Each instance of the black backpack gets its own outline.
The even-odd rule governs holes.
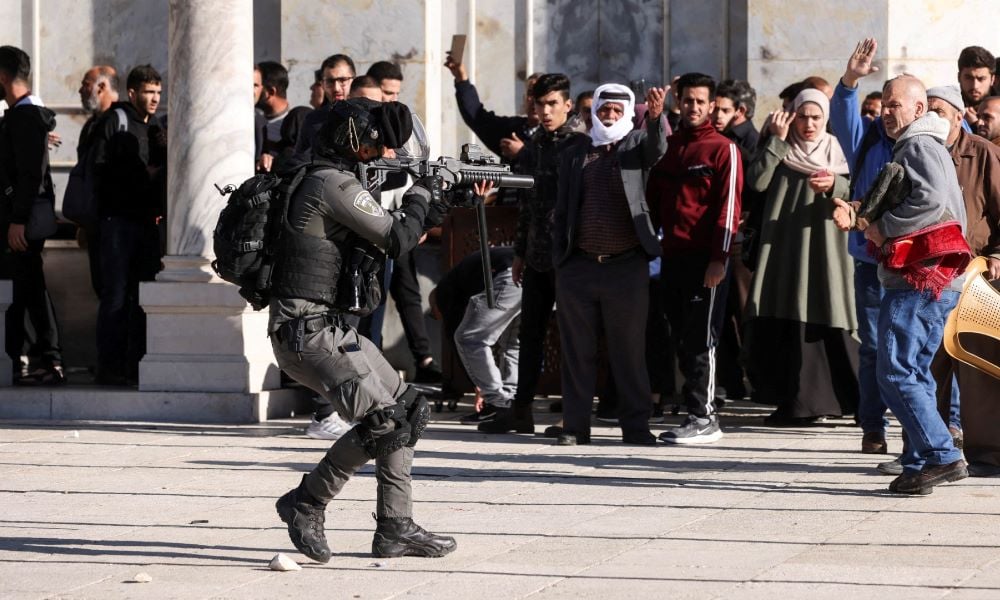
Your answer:
[[[256,175],[245,181],[237,188],[231,185],[219,190],[224,195],[230,195],[227,204],[221,212],[214,232],[213,243],[216,259],[212,263],[212,268],[223,280],[240,286],[239,292],[255,310],[261,310],[269,304],[269,293],[274,256],[283,227],[288,201],[309,169],[304,166],[279,176],[269,173]]]

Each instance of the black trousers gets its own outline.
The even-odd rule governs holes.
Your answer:
[[[518,368],[518,383],[514,403],[518,405],[532,405],[543,368],[544,356],[544,343],[556,296],[555,287],[555,271],[542,272],[525,265],[523,272],[522,290],[522,308],[519,335],[519,344],[520,350]]]
[[[729,268],[721,284],[712,289],[704,287],[704,275],[709,262],[707,255],[663,258],[661,276],[664,304],[678,358],[679,368],[685,379],[681,393],[690,415],[704,417],[715,413],[716,359],[716,350],[725,314],[729,275]]]
[[[648,369],[651,392],[660,395],[660,407],[670,402],[676,391],[675,368],[676,358],[668,322],[664,313],[662,286],[658,277],[649,281],[649,305],[646,328],[646,365],[654,367]],[[598,414],[617,414],[617,395],[613,372],[609,371],[607,380],[598,393],[599,397]]]
[[[27,354],[31,359],[41,361],[43,367],[62,362],[58,326],[54,308],[46,286],[43,268],[42,251],[45,240],[29,240],[27,252],[15,252],[6,247],[6,240],[4,235],[3,248],[3,278],[12,280],[12,302],[7,310],[5,319],[6,327],[5,349],[14,364],[15,372],[19,372],[20,360],[27,338],[26,325],[30,324],[33,335]]]
[[[156,225],[151,223],[141,223],[122,217],[104,217],[101,221],[101,242],[100,259],[101,291],[97,325],[97,344],[99,369],[102,375],[136,377],[138,373],[138,363],[145,353],[146,337],[145,314],[139,305],[139,282],[154,280],[160,266],[159,235]]]
[[[426,327],[419,285],[417,278],[417,271],[414,250],[400,255],[395,259],[390,286],[390,293],[396,305],[409,349],[417,365],[431,355],[430,342]]]
[[[648,421],[651,411],[651,394],[646,362],[645,336],[648,307],[648,263],[644,254],[640,253],[619,262],[602,264],[583,256],[572,256],[558,268],[556,276],[557,315],[561,342],[564,428],[568,433],[589,434],[593,401],[596,391],[598,340],[601,329],[605,332],[609,364],[618,393],[618,417],[623,432],[648,432]]]

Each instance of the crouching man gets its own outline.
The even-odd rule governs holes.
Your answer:
[[[401,147],[413,131],[409,108],[396,102],[379,103],[359,98],[336,103],[314,141],[312,166],[289,200],[287,223],[279,242],[271,291],[269,333],[278,365],[291,377],[326,398],[345,421],[359,424],[334,443],[317,466],[275,504],[279,515],[287,525],[291,541],[300,552],[318,562],[327,563],[332,556],[324,532],[325,508],[355,472],[374,458],[378,483],[375,533],[371,551],[375,557],[442,556],[457,548],[454,538],[431,534],[412,521],[411,468],[415,445],[427,423],[429,412],[425,399],[402,381],[374,344],[343,321],[342,310],[358,308],[353,286],[337,285],[359,251],[374,259],[373,274],[388,255],[391,259],[414,248],[426,229],[441,224],[448,208],[442,195],[440,177],[422,177],[405,196],[399,209],[387,213],[354,175],[358,163],[380,158],[384,149]],[[365,296],[372,309],[380,299],[377,276],[363,277],[371,287]]]

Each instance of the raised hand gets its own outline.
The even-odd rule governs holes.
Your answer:
[[[666,95],[670,89],[670,85],[663,88],[652,87],[648,89],[645,99],[647,107],[647,114],[650,119],[657,119],[663,112]]]
[[[879,71],[879,68],[873,64],[873,59],[878,47],[877,42],[875,38],[866,38],[858,43],[848,62],[842,81],[845,86],[851,88],[856,88],[858,80],[872,73]]]
[[[456,81],[464,81],[468,80],[468,77],[466,69],[463,63],[455,61],[448,51],[444,66],[450,70]]]
[[[784,141],[786,138],[791,124],[795,117],[795,112],[774,111],[769,114],[768,130],[773,135]]]
[[[524,146],[524,142],[520,140],[516,133],[512,132],[510,138],[502,138],[500,142],[501,154],[510,161],[516,158]]]

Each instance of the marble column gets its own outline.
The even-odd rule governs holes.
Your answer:
[[[169,0],[168,153],[168,238],[164,269],[153,282],[141,285],[141,303],[147,314],[147,354],[140,365],[140,391],[164,391],[256,392],[279,387],[278,374],[266,335],[266,314],[251,311],[233,286],[218,279],[211,270],[213,230],[225,201],[213,185],[238,184],[253,174],[252,91],[253,42],[253,0]]]

